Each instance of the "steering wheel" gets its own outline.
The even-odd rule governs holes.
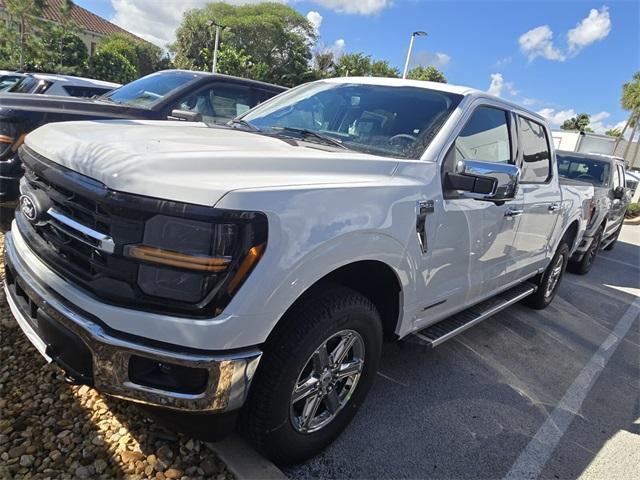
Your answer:
[[[590,182],[595,181],[595,179],[589,175],[585,174],[583,174],[576,177],[576,180],[588,181]]]
[[[402,134],[397,134],[389,138],[388,142],[391,143],[398,139],[408,140],[413,142],[417,141],[417,137],[414,136],[409,134],[401,133]]]

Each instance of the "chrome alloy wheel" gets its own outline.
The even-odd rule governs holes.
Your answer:
[[[545,291],[545,299],[551,296],[558,283],[561,276],[564,262],[564,256],[560,255],[555,262],[553,266],[547,283],[547,287]]]
[[[343,330],[336,333],[324,341],[308,359],[299,376],[291,396],[290,409],[290,416],[292,424],[295,430],[301,433],[311,433],[319,430],[329,424],[349,401],[358,383],[364,366],[365,354],[365,348],[363,339],[359,333],[353,330]]]

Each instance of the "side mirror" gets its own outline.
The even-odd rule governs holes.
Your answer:
[[[447,188],[460,191],[464,197],[485,201],[502,202],[513,199],[517,191],[520,174],[520,170],[518,166],[510,164],[479,161],[473,160],[461,160],[456,164],[455,173],[446,173]]]
[[[625,196],[625,188],[619,186],[613,189],[613,198],[616,199],[623,199]]]
[[[169,120],[187,121],[194,122],[202,122],[202,114],[198,112],[185,110],[175,109],[171,111],[171,115],[166,118]]]

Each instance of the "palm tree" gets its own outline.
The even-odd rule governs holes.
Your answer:
[[[624,158],[628,152],[637,128],[637,121],[640,114],[640,71],[634,73],[631,81],[624,84],[622,89],[621,104],[622,108],[632,111],[629,118],[615,144],[614,148],[614,152],[622,138],[623,138],[627,128],[632,127],[633,129],[632,133],[623,155]]]

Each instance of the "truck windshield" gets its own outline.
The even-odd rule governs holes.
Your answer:
[[[589,183],[597,187],[606,187],[608,183],[610,164],[604,160],[598,160],[575,155],[557,154],[558,167],[560,176],[566,178]]]
[[[401,158],[418,159],[463,97],[459,95],[419,87],[374,85],[325,82],[321,81],[300,86],[248,112],[241,120],[248,126],[267,134],[295,136],[297,131],[304,140],[312,141],[321,137],[327,137],[347,148],[366,153]]]
[[[98,98],[120,104],[124,104],[137,107],[149,108],[176,90],[196,80],[200,76],[188,72],[175,71],[171,72],[160,72],[151,74],[129,83]]]

